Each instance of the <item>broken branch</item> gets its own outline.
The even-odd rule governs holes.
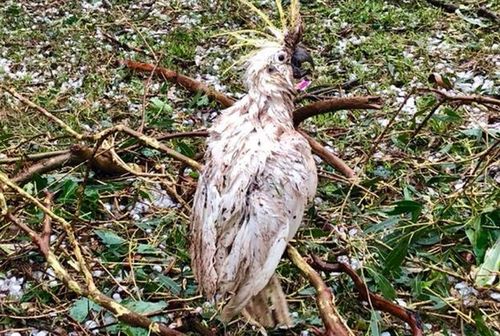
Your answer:
[[[132,326],[142,327],[153,333],[163,336],[182,336],[183,334],[164,325],[153,321],[147,317],[132,311],[100,292],[95,286],[90,275],[86,274],[88,272],[85,262],[80,262],[81,254],[79,246],[75,239],[70,226],[68,231],[66,226],[70,224],[63,219],[55,215],[49,207],[51,200],[51,196],[47,195],[44,204],[25,192],[10,181],[4,174],[0,172],[0,180],[23,197],[28,199],[42,210],[45,214],[44,222],[41,235],[40,235],[19,219],[9,212],[5,216],[5,218],[16,225],[28,234],[34,243],[45,257],[48,264],[54,271],[55,276],[74,292],[91,300],[113,313],[117,319]],[[80,263],[80,269],[84,274],[85,282],[87,286],[83,287],[72,277],[59,261],[56,255],[49,245],[50,229],[50,223],[53,218],[61,223],[66,230],[70,242],[75,244],[73,250],[77,255],[77,259]]]
[[[349,275],[349,276],[353,281],[357,290],[362,300],[368,302],[376,309],[389,313],[394,316],[395,316],[409,324],[412,330],[413,336],[423,336],[423,329],[422,322],[418,314],[415,312],[395,304],[388,300],[378,295],[371,293],[359,275],[348,265],[344,263],[328,263],[322,260],[318,256],[314,255],[312,257],[314,264],[314,266],[320,270],[328,272],[343,272]]]
[[[318,273],[307,263],[293,246],[288,245],[287,252],[290,259],[299,269],[302,274],[306,277],[315,288],[317,293],[316,298],[319,312],[325,326],[326,331],[325,336],[344,336],[353,335],[353,333],[341,318],[335,306],[334,302],[335,298],[332,292],[325,284]]]
[[[299,130],[299,133],[306,138],[310,145],[313,152],[323,159],[327,163],[339,171],[348,178],[352,178],[356,176],[355,172],[341,159],[329,151],[317,141],[302,130]]]
[[[327,100],[319,101],[310,104],[299,108],[295,110],[293,115],[294,125],[297,126],[302,122],[308,118],[318,115],[330,112],[347,109],[351,110],[354,109],[381,109],[383,106],[383,101],[381,97],[375,96],[368,96],[364,97],[339,97]]]
[[[124,60],[119,63],[133,70],[144,72],[154,72],[170,82],[179,84],[188,90],[192,92],[200,91],[205,93],[208,97],[217,101],[225,107],[233,105],[235,101],[231,98],[211,88],[205,84],[172,70],[160,67],[156,67],[150,64],[137,62],[129,60]]]
[[[77,139],[82,139],[83,137],[82,135],[75,131],[68,125],[60,119],[55,116],[49,112],[45,109],[23,96],[13,89],[12,88],[8,88],[0,84],[0,89],[4,90],[11,94],[11,95],[25,104],[33,108],[45,116],[53,121],[57,124],[68,133]]]

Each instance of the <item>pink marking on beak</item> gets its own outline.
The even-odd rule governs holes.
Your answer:
[[[304,91],[305,90],[309,87],[312,82],[310,80],[304,79],[297,83],[296,86],[296,90],[300,91]]]

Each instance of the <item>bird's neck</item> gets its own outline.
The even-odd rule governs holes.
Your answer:
[[[293,101],[294,93],[291,91],[273,91],[273,90],[265,92],[257,89],[250,89],[247,97],[249,100],[249,110],[250,118],[256,122],[263,124],[271,123],[286,127],[293,128],[293,115],[294,105]]]

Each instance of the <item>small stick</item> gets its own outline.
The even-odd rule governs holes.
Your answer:
[[[160,67],[156,67],[150,64],[137,62],[129,60],[124,60],[119,63],[133,70],[144,72],[154,72],[170,82],[179,84],[191,92],[195,92],[199,91],[204,92],[208,96],[222,104],[224,107],[228,107],[234,104],[235,101],[231,98],[211,88],[205,84],[172,70]]]
[[[69,153],[69,150],[57,150],[59,151],[45,152],[30,154],[28,154],[16,157],[12,157],[0,158],[0,164],[6,164],[15,163],[24,160],[28,160],[35,161],[39,160],[53,157]]]
[[[307,277],[311,284],[315,287],[317,294],[316,299],[321,318],[326,328],[325,336],[343,336],[354,335],[342,319],[339,314],[334,304],[334,296],[330,289],[325,284],[318,273],[308,264],[294,247],[288,244],[287,252],[290,259],[299,269],[304,276]]]
[[[383,101],[381,97],[375,96],[363,96],[359,97],[341,97],[315,102],[299,108],[294,111],[294,125],[297,126],[306,119],[314,116],[339,110],[368,109],[381,109],[383,106]]]
[[[391,118],[387,125],[382,132],[375,140],[373,145],[365,161],[366,162],[368,162],[377,148],[384,136],[385,136],[397,117],[399,115],[403,108],[406,104],[410,97],[414,94],[414,90],[412,90],[405,98],[404,100],[397,111]]]
[[[317,141],[302,130],[299,130],[299,133],[306,138],[310,145],[314,153],[321,157],[324,161],[332,166],[339,171],[348,178],[352,178],[356,176],[355,172],[341,159],[329,151]]]
[[[492,97],[487,96],[475,95],[451,95],[443,91],[431,88],[419,88],[418,91],[421,92],[431,92],[436,94],[443,98],[446,101],[459,102],[462,104],[469,105],[473,103],[486,104],[490,104],[500,106],[500,100]]]
[[[57,124],[62,128],[68,133],[80,141],[83,137],[81,134],[75,131],[68,125],[60,119],[55,116],[49,112],[45,109],[33,102],[27,98],[19,94],[18,92],[11,88],[8,88],[0,84],[0,88],[6,91],[19,100],[25,104],[35,109],[42,114]]]
[[[346,273],[351,277],[357,289],[362,300],[369,302],[374,308],[388,313],[399,318],[409,324],[412,330],[413,336],[423,336],[423,325],[419,315],[415,312],[395,304],[388,300],[378,295],[371,293],[359,275],[348,265],[344,263],[328,263],[322,260],[317,255],[311,255],[315,266],[320,270],[328,272],[342,272]]]

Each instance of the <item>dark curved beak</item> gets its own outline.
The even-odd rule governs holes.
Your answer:
[[[303,69],[302,66],[305,63],[309,63],[312,69],[314,69],[314,62],[311,56],[306,49],[300,46],[297,46],[293,54],[291,59],[291,63],[293,71],[293,77],[296,79],[300,79],[311,73],[310,69]]]

